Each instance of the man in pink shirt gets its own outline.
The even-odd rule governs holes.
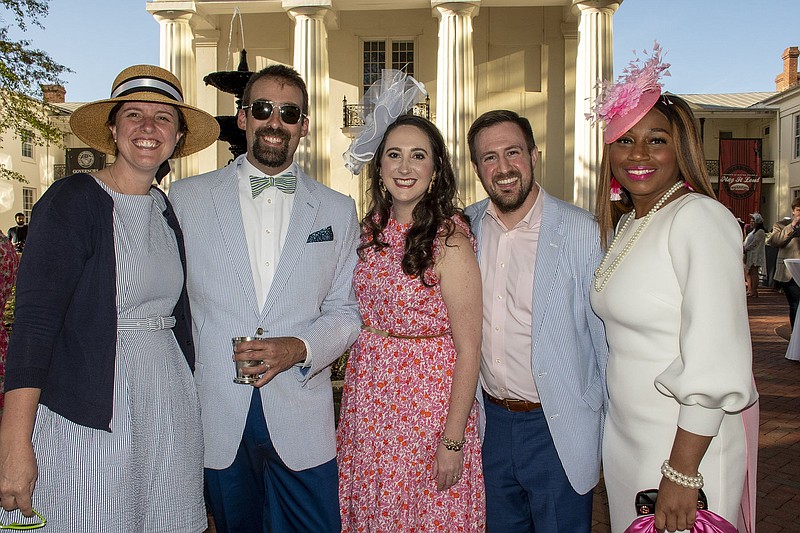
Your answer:
[[[485,113],[474,122],[467,136],[473,165],[489,197],[467,208],[478,243],[483,285],[483,330],[480,399],[484,405],[486,422],[483,455],[488,531],[517,532],[590,532],[591,528],[592,489],[599,480],[601,430],[606,394],[604,377],[608,354],[603,324],[590,308],[589,297],[593,273],[601,257],[598,226],[592,214],[550,196],[535,182],[534,170],[538,155],[530,122],[513,111],[498,110]]]

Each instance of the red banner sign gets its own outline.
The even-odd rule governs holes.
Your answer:
[[[732,211],[734,215],[744,221],[748,221],[749,214],[760,211],[761,185],[761,139],[719,139],[719,200]]]

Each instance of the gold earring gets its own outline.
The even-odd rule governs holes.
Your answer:
[[[431,181],[428,188],[428,192],[429,194],[431,193],[435,183],[436,175],[434,174],[431,179]]]
[[[386,193],[387,191],[387,190],[383,181],[382,179],[379,183],[379,187],[382,193]]]

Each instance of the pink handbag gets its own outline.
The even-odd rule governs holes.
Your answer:
[[[637,494],[636,501],[637,514],[642,515],[637,517],[623,533],[657,533],[654,523],[654,512],[657,495],[657,490],[651,489],[646,491],[642,491]],[[691,530],[692,533],[738,533],[737,528],[725,519],[713,512],[708,510],[705,496],[701,490],[699,494],[698,509],[694,525]]]
[[[695,523],[691,530],[692,533],[738,533],[737,528],[723,518],[712,511],[704,510],[698,510],[697,513]],[[636,518],[625,531],[625,533],[656,533],[653,514]]]

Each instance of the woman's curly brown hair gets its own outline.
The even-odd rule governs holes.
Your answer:
[[[468,219],[461,209],[457,207],[457,184],[445,143],[441,134],[434,124],[425,118],[412,115],[401,115],[393,124],[388,127],[372,161],[369,168],[369,180],[370,208],[362,221],[362,235],[367,238],[358,248],[359,257],[364,259],[366,250],[373,248],[377,251],[389,245],[382,238],[382,233],[389,221],[392,205],[392,196],[381,188],[380,162],[385,149],[385,142],[389,135],[395,128],[405,125],[416,127],[427,136],[431,145],[435,179],[431,190],[422,197],[412,212],[412,224],[406,237],[402,268],[405,274],[418,277],[425,286],[431,286],[426,273],[434,264],[434,243],[437,238],[443,238],[445,243],[456,232],[456,227],[450,218],[457,215],[468,224]]]

